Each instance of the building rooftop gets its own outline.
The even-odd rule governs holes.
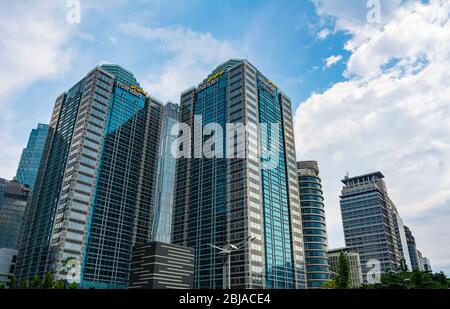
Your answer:
[[[345,176],[345,178],[340,181],[345,184],[346,184],[350,181],[360,179],[362,179],[366,177],[375,176],[378,178],[384,178],[384,175],[379,171],[375,171],[377,172],[374,172],[357,176],[351,177]]]

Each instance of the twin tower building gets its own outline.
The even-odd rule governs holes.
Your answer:
[[[25,214],[16,267],[17,278],[30,278],[50,272],[57,278],[67,278],[67,261],[77,261],[81,288],[124,288],[128,287],[131,253],[135,247],[155,241],[189,247],[194,253],[193,288],[222,288],[225,268],[223,258],[213,246],[222,248],[227,244],[246,243],[230,255],[230,279],[232,288],[303,288],[321,284],[330,277],[326,253],[327,243],[320,182],[317,166],[310,162],[297,167],[290,99],[248,61],[231,59],[219,66],[200,84],[182,92],[179,105],[171,103],[164,104],[144,91],[132,73],[117,65],[102,65],[97,67],[56,100],[34,189]],[[300,192],[303,188],[307,193],[302,212]],[[308,263],[309,250],[314,258]],[[229,124],[235,124],[230,135]]]

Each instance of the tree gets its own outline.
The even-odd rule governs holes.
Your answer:
[[[5,289],[5,286],[2,282],[0,285],[0,289]]]
[[[51,272],[47,272],[45,275],[41,285],[41,288],[46,289],[51,289],[53,286],[53,276]]]
[[[335,279],[330,279],[332,280],[326,281],[323,285],[323,287],[329,289],[336,289],[336,283]]]
[[[433,274],[415,269],[411,272],[402,272],[392,273],[394,272],[386,273],[381,275],[381,282],[376,284],[370,285],[366,285],[362,288],[387,289],[448,289],[449,285],[448,280],[444,273]]]
[[[337,274],[335,278],[334,279],[336,283],[336,288],[341,289],[347,289],[351,287],[350,272],[350,268],[348,260],[346,253],[342,252],[341,252],[339,257],[338,260]]]
[[[447,279],[446,275],[441,271],[440,273],[432,274],[430,274],[430,275],[432,279],[433,280],[437,282],[444,288],[450,288],[450,279]]]
[[[20,280],[19,287],[21,289],[28,289],[29,287],[29,281],[27,279],[23,278]]]
[[[61,279],[59,279],[55,281],[53,285],[53,289],[65,289],[65,284],[63,280]]]
[[[36,274],[33,278],[30,283],[30,288],[34,289],[38,289],[39,288],[41,284],[41,280],[37,274]]]
[[[9,288],[11,289],[15,289],[17,286],[17,280],[15,276],[13,275],[10,280]]]
[[[77,283],[76,282],[72,282],[69,286],[69,289],[77,289]]]

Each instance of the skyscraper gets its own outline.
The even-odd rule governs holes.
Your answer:
[[[160,148],[158,162],[157,177],[155,195],[155,207],[152,231],[152,240],[161,242],[170,243],[171,239],[172,223],[174,191],[176,167],[176,159],[172,152],[172,147],[178,137],[176,127],[179,117],[179,105],[169,102],[164,106],[164,110],[161,131]]]
[[[8,285],[13,270],[11,267],[17,255],[17,251],[20,234],[21,224],[31,190],[29,186],[21,184],[15,181],[10,181],[0,178],[0,284]]]
[[[394,213],[393,217],[396,236],[398,249],[399,249],[400,261],[400,269],[407,269],[410,271],[412,270],[411,259],[409,255],[409,252],[407,240],[404,227],[403,221],[396,207],[394,206]],[[390,204],[394,205],[393,202]]]
[[[411,262],[411,269],[416,269],[420,270],[420,264],[418,252],[416,245],[415,237],[413,235],[411,231],[408,226],[404,226],[406,239],[407,239],[407,243]]]
[[[48,143],[43,159],[27,216],[17,264],[17,277],[31,278],[35,275],[43,276],[49,270],[58,278],[66,279],[67,263],[76,261],[80,268],[80,282],[82,287],[115,288],[127,287],[128,281],[128,263],[132,246],[148,241],[150,232],[153,207],[153,198],[159,142],[159,131],[162,113],[162,104],[144,92],[132,73],[117,65],[102,65],[94,69],[75,85],[57,98],[50,123]]]
[[[323,286],[325,282],[330,281],[330,272],[327,252],[328,248],[327,233],[325,217],[324,202],[321,180],[319,173],[318,163],[315,161],[301,161],[297,163],[299,189],[300,187],[300,201],[302,220],[306,270],[308,288],[318,288]]]
[[[351,250],[359,253],[361,261],[364,283],[367,280],[366,275],[372,266],[368,265],[368,261],[375,260],[380,262],[381,272],[398,271],[400,264],[400,257],[394,224],[395,208],[388,195],[385,183],[383,179],[384,175],[380,172],[376,172],[354,177],[346,177],[342,181],[345,185],[342,189],[342,193],[340,197],[340,203],[346,246]]]
[[[418,270],[423,271],[425,270],[423,258],[422,252],[419,250],[417,250],[418,260],[417,259],[418,263]]]
[[[38,124],[37,128],[31,131],[27,145],[25,149],[23,149],[16,176],[17,181],[23,184],[25,184],[33,188],[37,175],[42,155],[44,151],[45,144],[49,126],[45,124]]]
[[[431,273],[432,271],[431,263],[429,258],[425,257],[423,257],[424,271],[429,272]]]
[[[194,288],[219,288],[223,287],[224,263],[221,255],[211,245],[222,247],[227,243],[241,244],[250,237],[253,241],[231,253],[231,288],[305,288],[304,261],[300,208],[290,99],[248,61],[232,59],[219,66],[197,87],[190,88],[182,93],[180,103],[180,120],[188,126],[182,130],[191,132],[187,143],[182,143],[177,149],[188,154],[177,159],[177,170],[173,224],[173,243],[196,249]],[[281,130],[255,130],[261,124],[273,124]],[[244,127],[246,134],[228,134],[227,125],[235,126],[237,132]],[[202,155],[202,145],[215,152],[213,157]],[[268,141],[276,143],[279,147],[267,147]]]

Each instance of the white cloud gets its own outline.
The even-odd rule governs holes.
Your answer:
[[[342,55],[333,55],[325,59],[325,67],[328,68],[336,64],[343,59]]]
[[[318,9],[319,15],[336,17],[336,28],[352,34],[345,47],[351,54],[345,73],[350,79],[336,84],[323,93],[313,95],[299,106],[295,115],[295,128],[299,159],[318,159],[324,184],[331,247],[343,245],[341,219],[339,207],[340,181],[348,170],[351,175],[380,170],[385,174],[389,192],[404,219],[406,225],[410,225],[417,239],[419,249],[440,267],[450,264],[450,254],[448,247],[449,226],[444,223],[450,221],[450,212],[441,212],[450,206],[450,47],[450,4],[446,1],[432,1],[429,5],[418,2],[408,2],[402,6],[393,5],[384,16],[382,26],[366,25],[362,13],[350,6],[356,2],[320,1],[322,6]],[[439,222],[440,226],[435,229],[430,227]],[[441,213],[439,221],[436,217],[437,213]]]
[[[51,78],[61,73],[69,64],[71,57],[70,50],[63,47],[70,32],[66,24],[64,3],[57,4],[53,1],[2,1],[0,5],[0,125],[0,176],[10,178],[14,175],[23,145],[19,145],[15,137],[16,130],[14,106],[11,106],[10,100],[17,91],[23,92],[29,86],[38,80]]]
[[[327,38],[331,33],[329,29],[327,28],[322,29],[320,32],[319,31],[317,35],[319,39],[323,40]]]
[[[217,39],[210,33],[197,32],[180,26],[174,27],[145,27],[132,23],[119,25],[119,30],[126,34],[139,36],[140,38],[157,43],[162,52],[169,56],[169,60],[161,65],[161,70],[149,75],[144,84],[149,91],[157,97],[164,100],[172,100],[178,102],[180,93],[190,87],[194,85],[204,78],[215,66],[224,61],[242,54],[237,52],[237,48],[230,41],[221,41]]]

